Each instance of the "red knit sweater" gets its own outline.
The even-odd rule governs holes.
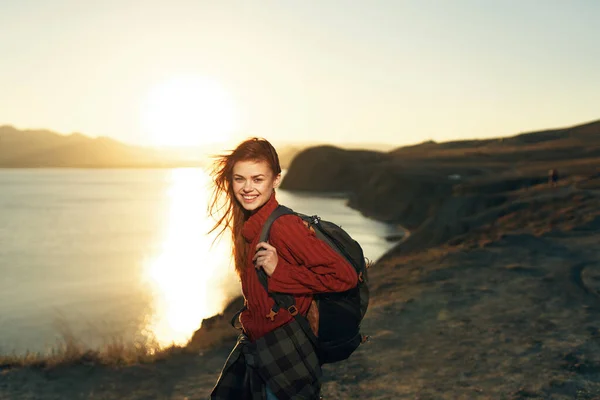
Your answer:
[[[271,227],[269,243],[277,249],[278,261],[277,267],[268,281],[269,291],[293,294],[296,300],[296,308],[305,316],[312,301],[312,294],[320,292],[335,292],[348,290],[357,284],[357,275],[352,266],[325,243],[316,238],[315,234],[306,227],[300,218],[294,215],[284,215],[276,220]],[[242,232],[247,244],[247,263],[241,279],[243,293],[247,308],[239,317],[244,330],[251,340],[255,340],[290,321],[293,317],[286,309],[280,309],[273,321],[266,317],[274,303],[260,283],[252,261],[262,228],[270,213],[278,206],[274,193],[267,203],[252,215],[244,224]]]

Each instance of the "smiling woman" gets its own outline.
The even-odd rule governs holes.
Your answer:
[[[235,109],[232,99],[225,89],[214,79],[196,76],[180,76],[168,80],[152,88],[149,93],[142,107],[141,119],[144,131],[150,135],[153,144],[160,146],[193,146],[227,141],[235,127]]]

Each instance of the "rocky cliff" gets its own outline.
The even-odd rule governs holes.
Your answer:
[[[571,178],[574,183],[600,172],[600,120],[592,123],[566,128],[521,134],[513,137],[497,139],[460,141],[444,143],[427,142],[420,145],[404,147],[388,152],[345,150],[330,146],[312,147],[300,153],[292,162],[281,187],[286,190],[345,193],[350,206],[359,210],[365,215],[381,221],[401,224],[413,233],[402,245],[403,251],[411,251],[441,244],[488,223],[497,217],[518,208],[520,191],[545,183],[549,168],[558,168],[561,180]]]

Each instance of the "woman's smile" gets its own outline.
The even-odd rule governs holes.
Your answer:
[[[245,203],[250,203],[257,199],[259,195],[257,194],[249,195],[243,194],[242,196],[244,200]]]

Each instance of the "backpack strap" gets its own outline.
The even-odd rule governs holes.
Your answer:
[[[268,240],[271,228],[275,220],[281,216],[290,214],[295,215],[297,214],[292,209],[282,205],[278,205],[278,206],[269,216],[264,224],[259,238],[259,242],[267,241]]]
[[[276,219],[281,216],[291,214],[296,214],[293,210],[285,206],[279,205],[269,216],[264,224],[259,238],[259,242],[264,242],[268,241],[269,236],[272,225]],[[257,269],[258,277],[261,284],[265,289],[268,293],[268,277],[265,272],[261,269]]]
[[[287,309],[293,306],[295,307],[295,300],[293,296],[284,294],[274,293],[269,293],[268,288],[268,277],[263,269],[256,269],[258,275],[259,281],[269,295],[271,297],[275,300],[275,304],[270,315],[274,316],[278,312],[280,308],[285,308]],[[264,242],[268,241],[272,225],[277,218],[284,215],[295,214],[295,212],[291,209],[280,204],[269,216],[264,224],[259,237],[259,242]]]
[[[295,305],[295,299],[293,295],[284,293],[270,293],[268,290],[268,277],[263,269],[256,269],[260,283],[267,292],[270,297],[274,299],[275,303],[269,315],[274,316],[278,312],[280,308],[284,308],[289,311],[299,324],[309,339],[316,348],[317,345],[317,339],[312,330],[306,317],[305,317],[299,313]],[[269,216],[264,224],[259,238],[259,242],[264,242],[268,240],[271,228],[272,225],[277,218],[284,215],[299,215],[291,209],[280,204]]]
[[[291,209],[282,205],[279,205],[269,216],[264,224],[259,238],[259,242],[263,242],[268,240],[272,224],[278,218],[283,215],[292,214],[296,213]],[[293,296],[282,294],[269,294],[275,301],[275,305],[272,310],[273,316],[277,313],[281,307],[288,309],[290,307],[296,305]],[[268,293],[268,277],[263,269],[256,269],[259,281]],[[234,328],[238,329],[235,324],[238,319],[240,314],[248,308],[244,305],[231,319],[230,323]]]

